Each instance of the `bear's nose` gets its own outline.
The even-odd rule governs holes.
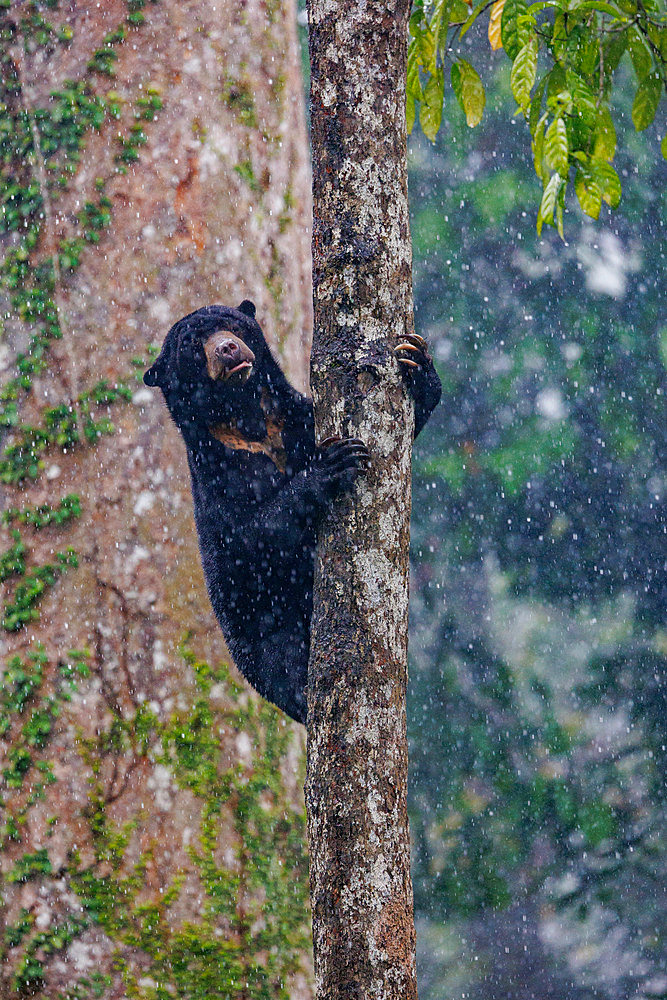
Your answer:
[[[231,339],[226,339],[217,344],[215,348],[215,356],[221,360],[228,363],[234,361],[241,361],[241,353],[239,344],[235,341]]]
[[[227,331],[218,331],[206,339],[204,346],[208,375],[213,380],[226,379],[233,376],[239,380],[244,381],[250,376],[255,358],[254,354],[242,339]]]

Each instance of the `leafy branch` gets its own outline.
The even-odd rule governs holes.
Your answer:
[[[603,202],[616,209],[621,197],[621,181],[612,164],[616,151],[616,133],[611,113],[615,73],[626,52],[631,60],[637,84],[632,109],[632,121],[638,132],[652,125],[667,85],[667,19],[657,0],[525,0],[482,0],[472,11],[465,0],[415,0],[410,21],[407,72],[407,126],[410,133],[418,116],[423,133],[433,142],[441,125],[445,86],[445,61],[451,59],[450,79],[453,90],[470,128],[481,122],[486,101],[483,81],[472,65],[455,54],[454,46],[481,16],[488,12],[488,39],[492,50],[503,49],[511,61],[510,86],[518,107],[515,113],[523,115],[529,127],[535,172],[542,183],[542,195],[537,215],[538,234],[545,223],[556,227],[562,237],[566,189],[572,181],[582,211],[597,220]],[[662,138],[662,153],[667,159],[667,135]]]

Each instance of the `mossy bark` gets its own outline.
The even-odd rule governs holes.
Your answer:
[[[226,655],[205,591],[197,550],[184,448],[159,395],[142,387],[141,373],[172,322],[201,304],[252,299],[273,347],[300,388],[306,384],[310,320],[309,177],[293,0],[220,0],[43,4],[30,1],[0,9],[3,133],[0,304],[5,317],[0,404],[2,492],[8,516],[2,530],[3,626],[0,631],[4,676],[0,707],[2,880],[0,994],[57,996],[81,983],[77,995],[153,997],[158,986],[193,997],[236,988],[251,997],[287,981],[293,996],[308,996],[305,952],[299,756],[285,746],[286,723],[215,667]]]
[[[308,812],[316,987],[319,1000],[370,998],[400,1000],[416,997],[415,946],[406,794],[407,774],[406,718],[408,559],[413,414],[392,349],[412,330],[411,248],[408,222],[405,99],[408,2],[309,0],[314,225],[313,230],[314,331],[311,377],[318,435],[360,436],[371,451],[371,469],[360,476],[352,496],[338,502],[320,531],[311,648],[306,799]]]

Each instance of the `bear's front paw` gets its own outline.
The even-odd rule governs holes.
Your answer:
[[[406,335],[394,349],[395,354],[405,382],[414,402],[415,408],[415,436],[421,430],[441,397],[442,388],[441,383],[424,339],[417,334],[411,333]]]
[[[428,352],[426,341],[419,335],[413,333],[405,335],[401,343],[394,348],[394,352],[404,373],[409,376],[415,374],[414,370],[419,369],[423,370],[431,368],[433,364],[431,357]]]
[[[355,477],[360,470],[369,466],[370,462],[370,455],[366,445],[358,438],[349,438],[329,437],[319,444],[317,452],[317,460],[318,472],[325,486],[330,490],[338,491],[350,488]]]

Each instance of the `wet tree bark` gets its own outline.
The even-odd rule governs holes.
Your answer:
[[[318,435],[361,436],[372,453],[372,468],[360,478],[353,496],[340,501],[320,531],[311,648],[306,799],[308,812],[316,990],[319,999],[416,998],[415,945],[406,796],[407,754],[405,712],[411,449],[414,419],[391,348],[413,329],[404,100],[408,1],[309,0],[314,227],[313,231],[314,337],[310,368]]]
[[[7,519],[0,529],[0,996],[100,995],[106,999],[215,991],[251,997],[286,984],[293,998],[309,997],[299,744],[285,754],[286,725],[250,695],[203,671],[228,659],[207,598],[197,548],[184,447],[159,394],[142,386],[141,373],[174,320],[205,303],[254,299],[263,329],[297,385],[306,386],[311,303],[309,173],[294,0],[182,0],[40,3],[18,0],[0,10],[0,327],[0,490]],[[247,823],[267,870],[246,850],[241,823]]]

